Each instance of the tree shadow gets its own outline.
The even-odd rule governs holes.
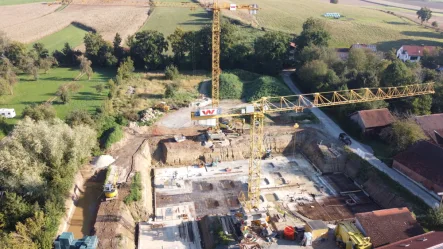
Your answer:
[[[103,99],[101,95],[90,92],[79,92],[74,96],[71,98],[74,100],[101,100]]]
[[[211,16],[209,13],[205,12],[200,12],[196,13],[193,13],[189,14],[189,16],[202,18],[203,20],[203,18],[207,20],[210,20]]]
[[[410,23],[404,22],[391,21],[389,22],[385,22],[385,23],[393,25],[400,25],[405,26],[410,25]]]
[[[424,37],[436,39],[442,39],[443,37],[443,35],[438,32],[434,32],[418,31],[404,31],[400,33],[409,36]]]
[[[42,80],[55,81],[73,81],[74,79],[75,78],[67,77],[46,77],[42,78]]]
[[[198,20],[193,20],[185,22],[182,22],[178,24],[180,25],[203,25],[208,24],[208,21],[205,19],[196,19]]]
[[[157,94],[145,93],[141,93],[137,95],[138,97],[148,99],[159,99],[163,98],[163,94]]]

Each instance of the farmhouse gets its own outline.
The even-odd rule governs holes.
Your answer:
[[[419,46],[407,45],[403,45],[397,52],[397,56],[400,60],[405,61],[416,62],[420,61],[421,57],[423,57],[426,52],[431,53],[436,50],[436,46]]]
[[[441,114],[437,114],[420,116],[415,117],[415,120],[417,123],[422,129],[427,136],[436,144],[443,146],[443,113],[439,113]]]
[[[370,237],[374,248],[376,248],[402,240],[425,233],[423,229],[412,215],[408,208],[404,207],[402,208],[396,208],[380,210],[369,212],[356,214],[356,226],[365,236]]]
[[[2,116],[6,118],[13,118],[17,115],[16,114],[14,109],[9,109],[4,108],[0,109],[0,116]]]
[[[398,154],[394,157],[393,168],[408,176],[408,177],[429,189],[436,192],[443,192],[443,148],[431,143],[427,141],[421,141],[409,147],[406,151]]]
[[[388,126],[394,122],[394,118],[386,107],[381,109],[367,110],[358,111],[350,115],[350,119],[357,123],[360,127],[363,133],[377,133],[383,128]]]

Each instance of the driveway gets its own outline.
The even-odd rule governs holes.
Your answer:
[[[432,207],[437,207],[439,204],[439,199],[430,192],[425,189],[409,179],[397,171],[389,167],[373,155],[373,153],[367,149],[364,145],[353,139],[352,140],[352,145],[348,147],[355,153],[367,161],[373,166],[385,173],[394,180],[399,183],[407,189],[412,193],[423,200],[426,204]],[[324,126],[324,130],[328,132],[332,137],[338,138],[339,134],[344,132],[341,128],[322,111],[318,108],[311,108],[312,113],[317,117]],[[282,74],[283,79],[287,86],[296,94],[301,94],[301,92],[294,84],[290,76],[295,70],[284,70]]]

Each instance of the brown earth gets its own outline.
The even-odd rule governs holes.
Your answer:
[[[54,11],[60,6],[54,5],[49,6],[42,4],[25,4],[27,5],[5,6],[0,6],[0,29],[4,31],[10,39],[26,43],[31,42],[56,32],[66,27],[72,23],[77,22],[94,29],[98,32],[103,35],[105,40],[112,41],[117,31],[125,40],[128,35],[134,34],[143,25],[147,18],[148,7],[139,6],[96,5],[72,4],[60,11]]]

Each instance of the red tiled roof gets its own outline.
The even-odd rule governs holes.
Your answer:
[[[416,249],[432,249],[443,248],[443,232],[436,232],[432,231],[425,234],[420,235],[403,240],[384,246],[377,248],[378,249],[397,249],[401,248]],[[439,246],[440,247],[435,247],[435,246]]]
[[[419,116],[415,117],[416,121],[428,137],[429,136],[436,143],[438,144],[440,142],[436,139],[438,135],[434,132],[436,132],[441,136],[443,137],[443,113],[440,114],[435,114],[431,115]]]
[[[393,159],[411,170],[438,185],[443,187],[443,148],[442,148],[427,141],[420,141],[409,147],[406,151],[397,154]]]
[[[394,122],[394,118],[393,117],[387,108],[383,108],[381,109],[367,110],[359,111],[355,114],[358,114],[361,118],[363,122],[365,129],[379,127],[383,127],[389,125]],[[353,115],[356,113],[352,114]]]
[[[394,208],[356,214],[356,218],[365,232],[365,236],[370,237],[372,243],[375,248],[381,246],[405,239],[422,234],[424,233],[423,229],[411,214],[408,208],[404,207],[405,208]]]
[[[423,54],[425,50],[429,52],[433,52],[436,48],[435,46],[418,46],[408,45],[404,45],[403,47],[403,51],[407,51],[408,55],[411,56],[423,56]]]

